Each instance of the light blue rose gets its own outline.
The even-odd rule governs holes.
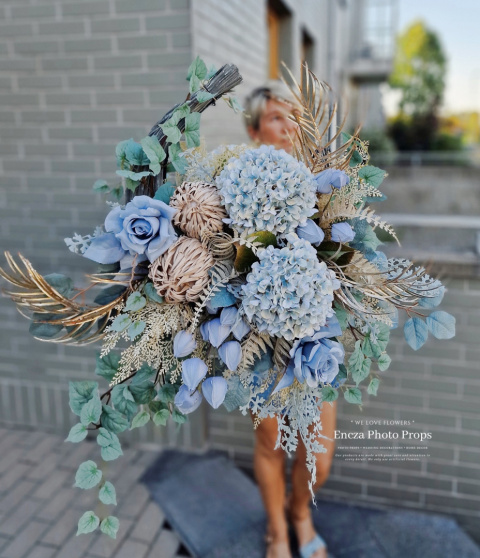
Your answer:
[[[177,239],[176,234],[171,221],[177,210],[158,200],[145,196],[137,196],[123,208],[119,206],[112,209],[105,219],[105,226],[106,234],[93,239],[84,256],[99,263],[116,263],[126,256],[140,255],[138,261],[146,259],[152,262],[165,252]]]

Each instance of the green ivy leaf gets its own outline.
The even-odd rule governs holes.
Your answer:
[[[173,403],[175,398],[176,392],[175,387],[171,384],[166,384],[161,387],[161,388],[158,393],[159,399],[163,404]]]
[[[128,327],[130,326],[132,322],[128,314],[120,314],[115,318],[111,325],[112,330],[117,332],[119,333],[123,331]]]
[[[100,525],[100,528],[103,533],[109,536],[115,540],[119,527],[119,521],[117,517],[113,516],[110,516],[104,519],[103,519]]]
[[[154,175],[158,175],[160,172],[160,163],[165,159],[166,155],[165,151],[160,144],[158,138],[155,136],[147,136],[141,140],[141,144],[145,153],[149,159],[150,163],[149,167]]]
[[[136,413],[138,408],[136,404],[132,394],[128,386],[120,385],[120,384],[113,387],[112,392],[111,391],[113,404],[116,410],[126,415],[130,421]]]
[[[116,201],[120,201],[122,198],[124,194],[123,186],[121,185],[115,187],[110,190],[110,194]]]
[[[95,192],[104,194],[109,192],[109,187],[107,182],[103,180],[97,180],[93,185],[93,189]]]
[[[223,96],[223,98],[227,103],[234,111],[236,113],[240,113],[244,111],[244,109],[240,102],[238,101],[237,97],[231,96]]]
[[[144,171],[137,173],[134,172],[129,170],[118,170],[117,169],[116,174],[120,176],[131,180],[137,182],[143,178],[147,176],[151,175],[151,171]]]
[[[372,166],[367,165],[358,171],[358,176],[371,185],[376,188],[380,186],[384,179],[386,175],[385,171],[379,168]]]
[[[116,374],[118,370],[119,363],[121,356],[120,354],[112,351],[103,357],[100,356],[100,353],[97,353],[96,358],[96,366],[95,373],[106,379],[109,383],[113,379]]]
[[[199,131],[201,114],[197,112],[195,112],[188,115],[185,119],[185,130],[184,132],[187,145],[188,148],[192,148],[200,145],[200,133]]]
[[[86,437],[88,433],[87,428],[83,424],[79,423],[71,428],[68,436],[65,441],[76,443],[83,441]]]
[[[180,140],[181,136],[181,132],[177,125],[177,123],[172,115],[172,117],[161,125],[162,131],[167,136],[167,141],[172,144],[177,144]]]
[[[132,384],[129,387],[134,399],[137,404],[146,404],[152,401],[156,397],[157,393],[153,383],[149,381],[146,381],[138,385]]]
[[[158,188],[155,194],[154,199],[159,200],[167,204],[168,204],[175,191],[175,185],[169,182],[166,182]],[[153,287],[152,283],[147,283],[147,285],[151,285]]]
[[[361,390],[358,388],[349,388],[345,390],[344,394],[344,398],[345,398],[347,402],[354,404],[361,404],[362,402],[362,397]]]
[[[146,298],[138,291],[134,291],[136,292],[131,293],[126,302],[125,309],[126,312],[133,312],[138,311],[145,307],[146,303]]]
[[[129,426],[129,421],[118,411],[104,404],[102,408],[103,411],[101,416],[100,421],[103,427],[109,431],[115,433],[119,433],[125,431]]]
[[[377,395],[377,393],[379,385],[380,382],[378,378],[372,378],[368,386],[367,390],[368,394],[375,396]]]
[[[153,421],[156,426],[165,426],[167,423],[170,413],[167,409],[162,409],[158,411],[153,415]]]
[[[170,161],[173,166],[177,172],[181,175],[185,174],[188,167],[188,163],[186,159],[182,155],[181,147],[177,144],[173,144],[168,147]]]
[[[99,492],[99,497],[100,501],[106,505],[117,505],[116,494],[116,490],[111,482],[107,481],[101,488]]]
[[[207,68],[203,60],[199,56],[198,55],[190,65],[187,72],[187,80],[190,80],[193,75],[197,76],[201,80],[205,79],[207,72]]]
[[[131,165],[138,166],[145,166],[149,164],[149,160],[140,144],[132,140],[127,140],[125,147],[125,157]]]
[[[186,422],[187,420],[187,416],[181,413],[178,409],[174,408],[172,413],[172,417],[173,421],[177,422],[178,424],[182,424]]]
[[[199,103],[203,103],[208,101],[212,99],[214,96],[209,92],[205,90],[198,90],[197,93],[196,98]]]
[[[99,421],[102,411],[102,406],[98,392],[96,392],[93,398],[83,406],[80,416],[81,424],[87,426],[91,423],[96,423]]]
[[[147,363],[144,363],[140,369],[136,373],[132,380],[131,385],[137,385],[141,384],[146,381],[152,376],[156,374],[156,370],[148,365]]]
[[[137,337],[142,334],[145,329],[146,325],[146,323],[142,320],[137,320],[131,324],[128,330],[128,333],[131,341],[132,341]]]
[[[148,423],[150,420],[150,414],[145,411],[141,411],[133,418],[132,423],[130,430],[141,427]]]
[[[89,489],[95,487],[101,481],[102,477],[102,472],[98,468],[94,461],[89,460],[84,462],[78,467],[75,478],[75,485],[73,486],[83,489]]]
[[[384,353],[379,357],[378,362],[378,366],[381,371],[384,371],[388,369],[391,363],[391,359],[389,355],[385,353]]]
[[[321,389],[322,397],[322,401],[331,402],[335,401],[338,397],[338,391],[334,388],[330,386],[325,386]]]
[[[100,521],[93,511],[87,511],[80,518],[78,523],[78,527],[76,535],[85,534],[91,533],[96,530],[99,525]]]
[[[112,433],[101,427],[98,432],[97,441],[98,444],[101,448],[101,456],[104,461],[111,461],[116,459],[123,454],[119,440],[116,434]]]
[[[79,382],[69,382],[69,401],[70,407],[73,413],[80,417],[83,406],[95,396],[95,393],[98,389],[98,383],[91,381],[83,381]]]
[[[367,357],[373,357],[378,358],[381,354],[381,350],[378,344],[372,342],[372,339],[367,335],[364,339],[362,344],[362,348],[363,354]]]
[[[348,312],[340,304],[335,301],[334,305],[334,309],[335,313],[340,325],[341,329],[344,330],[346,329],[348,322]]]

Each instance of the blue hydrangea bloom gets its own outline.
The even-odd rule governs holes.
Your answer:
[[[280,237],[284,237],[306,222],[307,218],[316,213],[316,185],[310,171],[304,164],[282,150],[277,150],[272,146],[264,146],[257,149],[245,151],[240,157],[231,159],[221,172],[216,181],[229,217],[223,220],[240,233],[250,234],[259,231],[269,231]]]
[[[259,260],[252,265],[252,271],[247,276],[247,283],[241,287],[242,302],[247,318],[257,326],[260,331],[267,331],[274,336],[283,337],[288,340],[299,339],[313,334],[326,323],[328,317],[333,315],[333,292],[340,287],[340,283],[336,278],[334,272],[328,269],[325,263],[318,260],[316,251],[309,242],[293,235],[289,237],[290,245],[281,249],[270,246],[258,252]]]

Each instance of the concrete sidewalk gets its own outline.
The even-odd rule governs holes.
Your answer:
[[[111,509],[120,520],[120,528],[116,541],[99,532],[94,534],[75,536],[78,519],[87,510],[95,510],[99,503],[96,490],[83,491],[72,487],[75,481],[75,472],[81,462],[91,458],[98,463],[100,456],[96,443],[83,441],[79,444],[64,443],[60,436],[34,431],[0,428],[0,558],[184,558],[189,555],[182,548],[179,538],[168,526],[158,505],[151,500],[148,489],[138,481],[152,461],[159,455],[155,452],[124,448],[124,456],[113,462],[109,462],[106,476],[115,484],[119,506]]]

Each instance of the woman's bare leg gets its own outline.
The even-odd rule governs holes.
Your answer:
[[[291,558],[288,541],[288,527],[285,515],[285,490],[286,486],[285,473],[285,452],[281,449],[274,450],[277,437],[278,422],[276,418],[267,418],[262,420],[260,424],[255,431],[254,471],[267,515],[268,527],[268,533],[271,543],[267,554],[268,558]]]
[[[290,511],[292,522],[298,538],[299,546],[303,546],[312,540],[315,535],[310,506],[311,500],[311,495],[308,485],[311,475],[306,466],[306,448],[300,439],[292,469],[292,491],[290,503]],[[314,491],[318,490],[328,478],[334,453],[334,433],[336,425],[336,403],[322,403],[321,414],[322,434],[332,439],[332,441],[319,437],[319,442],[326,447],[327,452],[316,454],[316,479]],[[313,558],[327,558],[326,549],[321,549],[314,554]]]

